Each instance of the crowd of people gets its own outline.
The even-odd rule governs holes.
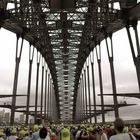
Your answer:
[[[1,127],[0,130],[0,140],[140,140],[140,129],[135,127],[136,126],[126,126],[121,118],[117,118],[114,122],[114,124],[104,125],[84,124],[74,124],[76,125],[70,124],[58,124],[44,125],[25,126],[17,126]]]

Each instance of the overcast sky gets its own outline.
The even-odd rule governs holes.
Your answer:
[[[114,63],[116,80],[117,88],[117,93],[128,92],[138,92],[138,89],[136,73],[135,67],[133,62],[129,44],[125,28],[121,30],[113,34],[114,54]],[[13,84],[14,75],[15,63],[15,59],[16,39],[16,35],[2,28],[0,31],[0,94],[12,94]],[[28,55],[29,57],[28,52],[29,44],[25,40],[24,44],[20,67],[19,76],[19,80],[18,85],[17,94],[26,94],[27,90],[28,67],[29,66]],[[109,64],[105,45],[105,41],[104,40],[101,44],[102,58],[102,69],[103,81],[104,93],[112,93],[111,85],[110,72]],[[126,119],[135,119],[139,118],[140,114],[137,113],[140,112],[140,106],[139,99],[131,98],[132,99],[125,97],[125,100],[129,103],[136,103],[139,105],[128,108],[124,108],[120,109],[120,115]],[[32,85],[31,90],[32,94],[32,98],[31,103],[34,104],[35,87],[36,67],[36,51],[33,66]],[[95,74],[96,90],[96,94],[99,94],[99,90],[98,69],[97,63],[95,60]],[[20,104],[25,104],[26,102],[26,98],[22,97],[23,98],[18,97],[18,99],[17,103]],[[110,97],[105,97],[105,103],[112,102],[112,98]],[[0,99],[2,101],[9,101],[12,99],[10,98],[6,98],[4,99]],[[108,113],[108,118],[112,119],[112,113]],[[100,97],[96,97],[98,98],[98,102],[100,102]],[[120,100],[124,100],[124,98],[119,98]],[[131,114],[127,112],[131,110]],[[41,82],[38,84],[41,85]],[[40,90],[40,86],[39,87],[39,92]],[[41,73],[41,69],[40,67],[40,71]],[[21,101],[20,99],[22,99],[22,103]],[[137,28],[140,29],[140,27]]]

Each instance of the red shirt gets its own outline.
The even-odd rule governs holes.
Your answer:
[[[57,140],[57,137],[51,137],[51,140]]]

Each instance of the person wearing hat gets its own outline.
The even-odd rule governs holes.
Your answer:
[[[88,140],[89,138],[89,133],[85,127],[84,131],[82,131],[81,138],[83,140]]]
[[[140,140],[140,129],[137,133],[137,140]]]
[[[51,134],[51,140],[58,140],[56,135],[53,131]]]
[[[11,135],[11,131],[9,127],[7,127],[5,131],[6,137],[12,136]]]
[[[21,131],[20,129],[18,136],[18,140],[23,140],[25,133],[26,132],[22,129]]]
[[[136,139],[133,134],[125,133],[123,133],[124,127],[124,121],[120,118],[116,118],[115,122],[114,120],[114,125],[116,133],[117,134],[112,136],[108,139],[111,140],[136,140]]]
[[[30,140],[31,138],[29,135],[29,131],[27,129],[24,134],[23,140]]]
[[[32,140],[38,140],[39,136],[39,129],[38,125],[34,125],[33,130],[34,132],[32,134]]]
[[[50,137],[46,128],[44,127],[40,129],[39,134],[39,139],[37,140],[50,140]]]
[[[88,130],[88,134],[89,134],[88,140],[96,140],[95,131],[93,128],[94,127],[90,127],[86,130]]]
[[[84,129],[84,127],[78,126],[77,131],[75,137],[76,140],[81,140],[81,135]]]
[[[5,135],[1,130],[0,132],[0,140],[4,140],[3,136]]]
[[[63,128],[61,131],[61,140],[70,140],[70,130],[67,128]]]
[[[99,131],[99,139],[102,140],[108,140],[107,134],[106,134],[102,128],[99,128],[98,133]]]
[[[17,140],[17,138],[18,138],[16,134],[17,134],[17,132],[15,128],[14,128],[11,133],[12,135],[8,137],[8,139],[6,140]]]

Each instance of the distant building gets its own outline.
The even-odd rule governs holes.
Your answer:
[[[0,111],[0,120],[4,120],[5,116],[5,109],[4,109]]]
[[[20,122],[24,123],[24,114],[20,114]]]
[[[10,121],[10,113],[8,112],[6,113],[5,114],[5,121],[8,122]]]
[[[30,124],[34,124],[34,119],[30,119]]]
[[[15,122],[18,123],[19,123],[20,119],[19,121],[19,118],[15,118]]]

